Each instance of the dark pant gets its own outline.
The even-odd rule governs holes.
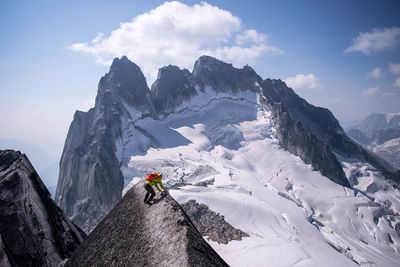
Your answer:
[[[155,192],[153,188],[150,184],[146,183],[145,184],[144,188],[145,188],[147,192],[145,196],[144,201],[145,203],[149,203],[154,197],[156,193]]]

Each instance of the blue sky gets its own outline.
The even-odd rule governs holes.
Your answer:
[[[93,105],[99,79],[108,71],[110,59],[123,53],[138,64],[144,71],[150,83],[155,78],[157,68],[169,63],[190,69],[198,55],[205,52],[239,67],[248,62],[263,78],[278,78],[288,81],[297,93],[313,104],[329,108],[344,125],[363,118],[370,113],[400,112],[400,9],[400,3],[396,1],[208,1],[183,1],[179,3],[167,3],[159,1],[12,1],[0,1],[1,56],[0,75],[0,138],[16,139],[39,146],[43,149],[57,155],[61,154],[68,128],[75,110],[86,110]],[[171,17],[175,20],[168,27]],[[175,36],[170,40],[168,34]]]

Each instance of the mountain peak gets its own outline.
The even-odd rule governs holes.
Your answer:
[[[165,76],[169,75],[173,75],[182,72],[189,72],[186,69],[182,70],[177,66],[173,65],[168,65],[163,67],[158,70],[157,80],[165,78]]]
[[[129,60],[126,56],[122,56],[121,58],[115,58],[112,63],[110,68],[110,72],[113,71],[122,72],[120,71],[126,72],[124,71],[135,72],[141,72],[140,67],[133,62]]]
[[[151,88],[152,99],[153,98],[155,106],[157,112],[165,113],[173,110],[176,106],[180,105],[183,101],[191,99],[197,92],[194,86],[194,78],[192,74],[186,69],[181,70],[178,66],[168,65],[168,66],[160,68],[158,73],[158,77]]]
[[[115,58],[112,63],[110,70],[100,81],[99,86],[99,92],[103,95],[110,92],[113,97],[112,102],[118,101],[122,100],[131,106],[139,110],[154,113],[154,109],[151,104],[150,93],[145,76],[138,65],[131,61],[125,56],[120,57],[122,58]]]
[[[233,65],[232,64],[223,62],[213,57],[209,56],[203,55],[195,62],[193,72],[192,72],[194,76],[196,76],[200,75],[204,72],[211,72],[215,71],[219,69],[225,69],[223,70],[233,69]]]
[[[193,76],[200,81],[203,85],[209,85],[214,88],[217,92],[237,92],[241,90],[251,90],[256,91],[257,89],[254,82],[258,81],[261,82],[261,79],[250,66],[246,66],[241,69],[236,68],[230,63],[226,63],[219,60],[215,58],[208,56],[202,56],[194,63],[194,68],[192,72]]]

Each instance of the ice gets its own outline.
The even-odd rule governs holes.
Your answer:
[[[121,169],[126,179],[124,193],[148,172],[162,172],[165,184],[170,185],[182,183],[191,184],[214,178],[214,184],[203,187],[189,185],[183,186],[178,190],[170,190],[171,195],[180,203],[193,199],[208,206],[212,210],[223,215],[232,226],[242,230],[251,235],[240,241],[231,241],[226,245],[208,241],[215,250],[232,266],[397,266],[399,261],[400,237],[394,226],[399,225],[400,193],[377,170],[364,163],[338,157],[354,190],[338,185],[315,171],[299,158],[284,150],[273,136],[274,131],[269,110],[260,109],[257,93],[248,91],[235,94],[219,94],[207,88],[190,101],[184,103],[172,113],[158,120],[146,118],[133,121],[126,118],[123,122],[123,138],[116,143],[116,152],[121,163]]]

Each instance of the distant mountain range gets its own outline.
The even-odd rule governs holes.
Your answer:
[[[355,140],[376,153],[386,160],[395,167],[400,168],[400,113],[395,113],[379,114],[373,113],[368,116],[358,124],[347,129],[346,133]]]

